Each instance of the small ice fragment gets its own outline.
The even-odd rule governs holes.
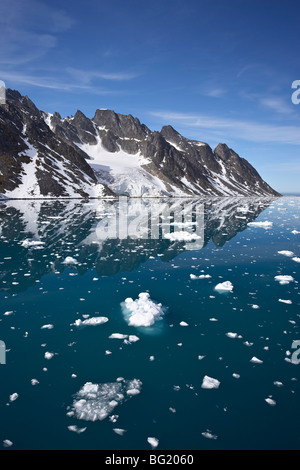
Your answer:
[[[63,264],[70,265],[74,264],[78,264],[78,261],[74,258],[70,256],[67,256],[63,262]]]
[[[254,356],[253,356],[250,361],[250,362],[255,363],[263,363],[263,361]]]
[[[205,375],[202,383],[201,388],[209,389],[218,388],[220,384],[220,381],[209,376]]]
[[[180,232],[178,231],[179,232],[168,233],[163,236],[173,242],[178,241],[180,242],[185,241],[191,241],[201,238],[196,233],[192,233],[181,231]]]
[[[286,304],[292,304],[292,301],[290,300],[278,299],[278,301]]]
[[[276,405],[276,401],[270,398],[266,398],[265,400],[269,405],[274,406]]]
[[[46,324],[42,326],[41,325],[41,329],[53,329],[54,327],[54,325],[52,324]]]
[[[129,336],[125,334],[115,333],[114,333],[110,335],[109,338],[112,339],[125,339]]]
[[[8,316],[14,313],[12,312],[14,311],[7,311],[2,315]]]
[[[3,440],[3,446],[5,447],[9,447],[13,445],[13,442],[7,439]]]
[[[54,355],[54,353],[46,351],[44,355],[45,359],[50,360]]]
[[[229,281],[225,281],[222,283],[220,283],[215,286],[215,290],[220,291],[225,291],[232,292],[233,288],[233,284]]]
[[[279,282],[282,286],[283,285],[289,284],[289,283],[294,281],[294,278],[292,276],[288,275],[277,275],[276,277],[275,275],[275,280]]]
[[[254,309],[259,309],[260,308],[259,305],[255,304],[253,304],[252,307]]]
[[[39,382],[38,380],[33,378],[32,380],[31,378],[31,384],[34,386],[40,383]]]
[[[106,317],[92,317],[85,320],[83,320],[77,319],[74,324],[76,326],[96,326],[107,322],[110,320]]]
[[[158,446],[159,442],[160,441],[156,438],[152,437],[148,437],[147,440],[147,442],[153,447],[151,448],[156,448]]]
[[[18,393],[15,393],[11,394],[9,398],[10,402],[12,402],[16,400],[19,396]]]
[[[282,250],[277,252],[279,253],[277,254],[281,254],[288,257],[293,257],[294,255],[295,254],[291,251],[287,250]]]
[[[134,335],[129,335],[128,339],[130,343],[139,341],[140,339],[138,336]]]
[[[180,326],[189,326],[189,324],[184,321],[181,321],[180,324]]]
[[[246,225],[250,226],[263,228],[266,229],[267,229],[271,228],[273,225],[273,223],[269,221],[262,221],[260,222],[250,222]]]
[[[225,334],[227,335],[225,336],[228,336],[230,338],[237,338],[238,334],[237,333],[229,332]]]
[[[300,263],[300,258],[298,257],[293,257],[292,260],[298,263]]]
[[[72,425],[68,426],[68,428],[69,430],[77,433],[78,434],[82,433],[83,432],[87,429],[87,427],[81,428],[80,428],[76,425]]]
[[[117,434],[121,436],[123,436],[126,431],[125,429],[117,428],[113,428],[113,431]]]
[[[206,431],[201,433],[203,437],[210,439],[216,440],[218,437],[218,436],[211,433],[212,432],[208,430]]]
[[[239,377],[240,379],[240,374],[234,373],[232,375],[233,377],[238,379]]]
[[[193,274],[190,274],[190,279],[194,280],[201,279],[206,279],[211,278],[211,276],[207,274],[207,275],[202,274],[202,275],[197,276]]]

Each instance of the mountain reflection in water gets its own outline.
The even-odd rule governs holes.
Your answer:
[[[133,199],[121,198],[117,200],[94,200],[85,202],[73,200],[59,201],[40,201],[12,200],[3,202],[0,206],[0,263],[1,289],[12,293],[26,290],[46,274],[52,272],[62,272],[66,267],[65,261],[68,256],[73,260],[72,268],[80,275],[94,267],[99,276],[111,276],[115,274],[136,269],[151,257],[159,256],[162,261],[168,262],[185,250],[201,250],[211,239],[216,247],[221,247],[238,233],[247,228],[247,224],[255,220],[263,210],[273,202],[274,198],[242,198],[190,199]],[[187,242],[181,234],[189,234]]]

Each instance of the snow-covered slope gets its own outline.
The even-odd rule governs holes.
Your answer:
[[[18,91],[7,90],[7,104],[0,107],[0,198],[97,198],[122,196],[137,197],[156,197],[173,196],[177,197],[212,196],[277,196],[278,194],[264,181],[253,167],[225,144],[219,144],[214,151],[205,142],[186,139],[170,126],[164,126],[160,132],[150,130],[136,118],[105,109],[98,109],[91,120],[78,110],[74,116],[63,118],[57,113],[52,114],[39,110],[27,96],[23,97]]]

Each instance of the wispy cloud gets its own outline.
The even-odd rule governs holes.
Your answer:
[[[157,111],[149,113],[164,122],[192,130],[196,128],[211,131],[217,137],[224,139],[241,139],[252,142],[269,143],[277,143],[295,145],[300,145],[300,136],[299,127],[295,126],[287,126],[268,124],[257,122],[225,118],[220,118],[205,114],[189,114],[166,111]]]
[[[121,90],[110,90],[104,87],[98,86],[93,86],[82,83],[68,81],[63,79],[60,81],[57,77],[53,78],[49,76],[43,76],[26,74],[11,72],[2,72],[1,76],[5,81],[7,86],[10,86],[10,82],[11,83],[24,86],[25,84],[41,88],[51,89],[53,90],[69,92],[74,92],[83,91],[88,93],[92,93],[98,95],[122,94],[125,93]]]
[[[97,79],[111,81],[126,81],[131,80],[139,76],[139,74],[130,72],[119,71],[115,72],[108,72],[93,70],[86,70],[69,67],[66,70],[70,75],[78,80],[83,83],[90,83],[94,80]]]

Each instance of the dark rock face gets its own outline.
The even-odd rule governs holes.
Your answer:
[[[58,112],[51,115],[39,110],[27,96],[22,97],[18,91],[7,90],[7,104],[0,107],[0,194],[7,195],[23,184],[26,173],[30,170],[35,179],[35,184],[27,185],[28,197],[95,197],[95,187],[98,196],[111,196],[115,194],[133,195],[133,188],[146,181],[141,191],[142,195],[150,196],[157,195],[184,196],[206,195],[213,196],[280,196],[260,176],[253,167],[225,144],[221,143],[213,150],[207,143],[185,138],[171,126],[164,126],[160,132],[153,132],[136,118],[130,115],[118,114],[111,110],[97,109],[93,118],[89,119],[79,109],[73,117],[62,118]],[[94,169],[92,151],[96,148],[101,148],[113,156],[117,153],[136,159],[143,158],[135,171],[127,173],[125,179],[119,174],[120,184],[116,190],[116,176],[106,168]],[[16,197],[16,190],[11,197]]]
[[[45,114],[36,107],[28,97],[22,97],[17,91],[7,90],[7,96],[6,105],[0,106],[0,195],[11,197],[89,197],[89,188],[97,185],[98,181],[92,169],[86,160],[86,155],[75,145],[70,145],[67,138],[61,139],[59,135],[65,131],[60,125],[61,119],[60,114],[56,113],[52,118],[53,125],[57,130],[57,134],[52,132],[45,121]],[[68,131],[68,135],[76,140],[78,131],[70,125]],[[112,191],[108,188],[103,187],[103,195],[113,195]],[[23,182],[30,177],[31,181]],[[26,186],[22,192],[22,184]],[[16,194],[10,195],[11,190]]]

